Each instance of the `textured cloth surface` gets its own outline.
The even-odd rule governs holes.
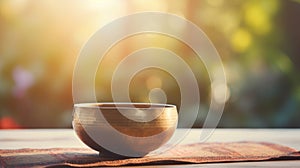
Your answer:
[[[300,153],[294,149],[280,145],[261,142],[231,142],[229,143],[202,143],[183,145],[179,145],[159,155],[147,156],[140,158],[113,158],[100,156],[97,152],[87,148],[61,148],[39,149],[29,149],[7,150],[0,150],[0,167],[24,167],[45,166],[54,167],[59,166],[82,167],[105,166],[139,165],[173,164],[188,163],[201,163],[245,161],[279,160],[283,160],[300,159]]]

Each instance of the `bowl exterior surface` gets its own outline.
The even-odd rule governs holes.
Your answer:
[[[167,107],[141,108],[123,108],[119,109],[115,108],[100,108],[78,107],[75,106],[73,117],[73,128],[80,139],[87,145],[93,149],[98,151],[101,153],[108,153],[126,156],[140,157],[145,155],[152,151],[157,149],[168,141],[172,136],[177,126],[178,116],[177,111],[175,106],[170,107],[166,106]]]

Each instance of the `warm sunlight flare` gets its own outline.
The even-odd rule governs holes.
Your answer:
[[[62,0],[58,1],[52,0],[0,0],[0,119],[2,127],[20,127],[24,128],[33,127],[71,127],[73,101],[72,96],[72,82],[73,72],[77,57],[85,44],[95,32],[115,19],[139,12],[149,11],[166,12],[186,19],[203,30],[220,55],[226,73],[227,85],[220,85],[211,81],[205,63],[190,46],[176,38],[155,32],[150,32],[133,35],[117,42],[109,48],[101,63],[95,76],[95,89],[98,101],[112,102],[111,81],[114,70],[123,59],[138,50],[149,47],[161,48],[172,52],[184,60],[194,74],[199,87],[201,110],[201,114],[206,115],[210,106],[210,99],[225,103],[224,122],[220,122],[220,127],[233,126],[270,127],[293,127],[300,126],[298,122],[300,103],[299,83],[300,79],[298,74],[300,65],[299,56],[299,29],[300,3],[294,0],[257,0],[235,1],[217,0],[185,1],[171,2],[167,0],[126,1],[118,0]],[[168,103],[177,105],[180,109],[181,94],[177,81],[169,74],[162,70],[156,69],[145,69],[135,75],[130,85],[130,100],[137,102],[162,101],[166,99]],[[180,33],[183,37],[194,38],[192,32],[188,32],[186,22],[177,22],[171,19],[163,24],[155,25],[162,28],[169,27]],[[134,25],[127,25],[108,31],[112,37]],[[130,67],[141,65],[144,61],[130,61]],[[170,59],[168,66],[179,67],[174,60]],[[161,54],[157,58],[157,62],[164,62],[165,55]],[[199,120],[196,127],[202,127],[203,121]],[[86,81],[82,80],[80,84],[85,85]],[[148,23],[146,19],[139,23]],[[184,72],[180,68],[177,72]],[[198,45],[203,48],[203,43]],[[187,75],[181,74],[182,78]]]

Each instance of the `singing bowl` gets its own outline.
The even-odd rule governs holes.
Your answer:
[[[74,104],[73,122],[72,122],[74,130],[83,143],[95,150],[100,152],[100,155],[114,155],[132,157],[142,157],[164,145],[172,136],[177,126],[178,118],[177,110],[175,105],[164,104],[136,103],[83,103],[83,104]]]

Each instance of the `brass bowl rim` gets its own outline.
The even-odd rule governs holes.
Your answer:
[[[101,109],[149,109],[166,108],[175,108],[176,110],[176,105],[169,104],[153,103],[141,103],[133,102],[135,103],[129,102],[100,102],[96,103],[80,103],[74,104],[74,107],[77,108],[82,108]],[[107,105],[109,106],[106,106]]]

